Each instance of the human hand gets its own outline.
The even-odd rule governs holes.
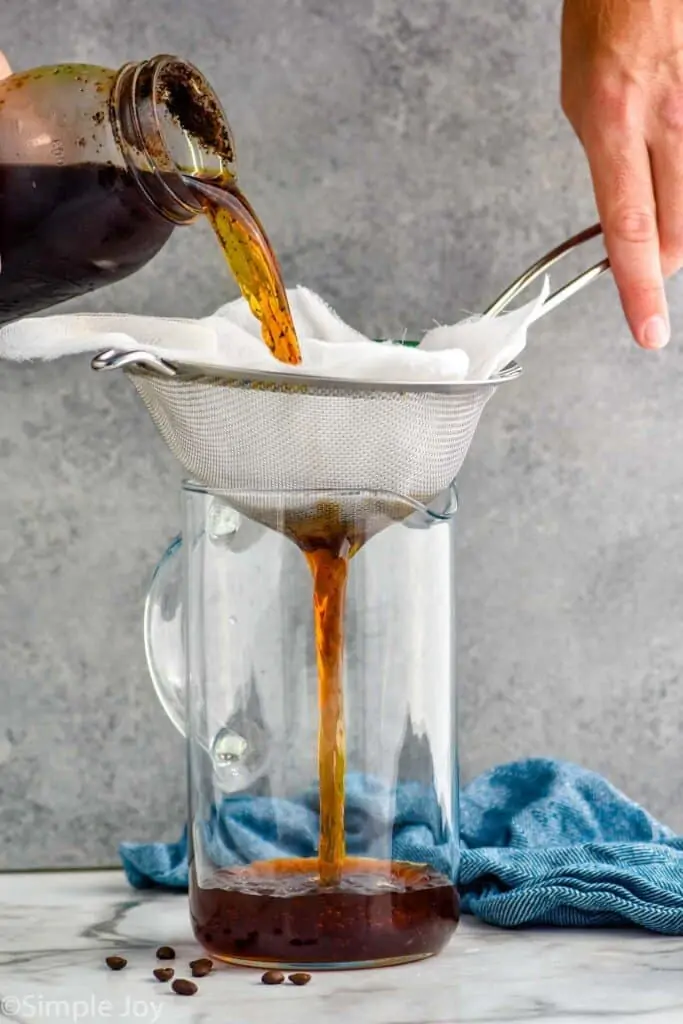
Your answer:
[[[639,345],[656,350],[667,343],[671,332],[663,281],[683,266],[683,6],[680,0],[564,0],[562,35],[562,107],[586,151],[607,251],[628,323]]]
[[[3,79],[9,76],[12,72],[9,64],[3,53],[0,52],[0,79]]]

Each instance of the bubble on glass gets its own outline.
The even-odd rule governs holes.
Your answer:
[[[211,747],[215,782],[224,793],[231,793],[246,789],[258,779],[266,771],[268,747],[265,732],[255,723],[244,723],[239,731],[228,726],[224,727],[215,735]]]
[[[214,740],[213,747],[213,754],[215,762],[220,765],[226,765],[235,763],[241,760],[247,752],[248,748],[248,744],[245,738],[227,728],[223,728],[217,735]]]
[[[208,515],[208,531],[210,539],[213,543],[227,545],[231,543],[240,528],[242,518],[240,514],[220,499],[214,499],[211,504]]]

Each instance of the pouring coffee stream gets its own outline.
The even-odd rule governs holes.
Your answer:
[[[276,359],[286,364],[295,365],[301,363],[301,354],[278,262],[261,224],[248,201],[232,179],[225,178],[222,182],[208,182],[190,175],[182,175],[186,185],[200,197],[204,210],[232,272],[256,319],[261,323],[264,341]]]
[[[349,560],[362,543],[359,535],[354,539],[338,517],[314,515],[313,519],[281,524],[282,528],[305,555],[312,576],[314,624],[319,683],[318,689],[319,733],[318,743],[320,818],[319,841],[319,877],[321,886],[340,885],[345,857],[344,807],[345,741],[342,671],[345,599]],[[261,323],[263,339],[277,360],[292,365],[300,363],[301,355],[281,273],[275,255],[251,206],[232,178],[210,183],[184,174],[186,186],[201,196],[204,209],[231,270],[256,319]]]

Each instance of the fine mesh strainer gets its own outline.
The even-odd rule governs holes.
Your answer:
[[[489,380],[452,383],[379,382],[211,369],[164,361],[151,353],[107,351],[95,357],[92,365],[96,370],[124,368],[166,444],[192,480],[221,495],[248,516],[305,541],[304,535],[328,533],[336,526],[361,542],[390,520],[402,519],[414,511],[411,501],[427,504],[451,486],[463,463],[484,407],[501,384],[518,378],[522,369],[514,362]],[[564,255],[599,233],[597,225],[575,236],[542,258],[513,283],[483,315],[490,318],[503,310],[519,293]],[[605,259],[550,296],[535,318],[545,314],[608,269]]]
[[[370,508],[371,492],[400,495],[426,503],[449,487],[461,467],[484,406],[501,382],[517,377],[522,371],[516,364],[489,382],[462,385],[382,384],[287,375],[198,373],[196,369],[176,365],[173,378],[146,363],[128,364],[127,372],[167,445],[192,479],[229,498],[249,515],[274,527],[273,517],[292,523],[324,515],[322,509],[340,508],[342,524],[358,526],[381,513]],[[384,500],[381,518],[392,518],[390,505]]]

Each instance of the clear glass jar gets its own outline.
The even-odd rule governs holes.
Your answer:
[[[200,202],[183,181],[182,173],[209,179],[234,179],[234,145],[227,121],[215,92],[197,69],[180,59],[164,55],[115,70],[82,64],[47,66],[16,74],[0,82],[0,250],[0,325],[127,277],[145,265],[166,243],[175,225],[192,223],[203,210]]]
[[[322,881],[321,860],[319,686],[311,575],[304,553],[282,534],[251,520],[223,499],[189,483],[183,487],[184,527],[156,570],[145,609],[145,641],[151,675],[163,707],[188,741],[190,866],[190,908],[196,936],[212,955],[240,965],[317,969],[396,964],[436,954],[450,938],[460,914],[456,887],[459,851],[455,675],[454,558],[455,490],[450,491],[427,509],[412,501],[409,517],[385,526],[350,559],[346,600],[343,684],[345,747],[342,868],[336,882]],[[268,496],[271,510],[279,496]]]

